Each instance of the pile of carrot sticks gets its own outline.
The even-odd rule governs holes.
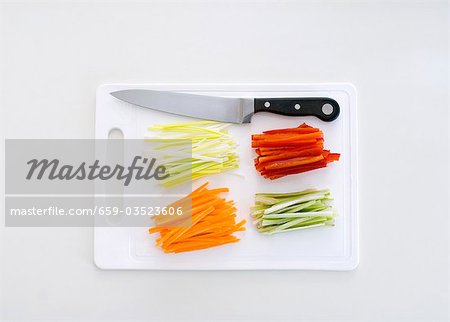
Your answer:
[[[159,233],[159,237],[156,240],[156,245],[161,247],[165,253],[178,253],[203,249],[236,242],[240,239],[232,235],[235,232],[244,230],[245,219],[236,224],[236,209],[232,200],[228,201],[218,195],[222,193],[228,192],[228,188],[207,189],[207,182],[184,198],[177,201],[169,206],[178,207],[183,206],[184,212],[182,216],[163,216],[157,215],[154,219],[156,226],[149,229],[149,233]]]

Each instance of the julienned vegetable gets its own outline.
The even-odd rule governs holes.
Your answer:
[[[237,144],[227,130],[228,124],[220,123],[212,121],[196,121],[198,122],[158,125],[154,125],[148,129],[154,133],[146,138],[147,140],[158,144],[157,148],[163,156],[164,161],[160,164],[166,167],[166,171],[169,175],[167,179],[162,180],[162,184],[167,187],[173,186],[200,178],[207,175],[217,174],[232,169],[237,168],[239,164],[237,155],[235,151]]]
[[[177,209],[181,206],[186,212],[181,216],[164,216],[158,215],[154,217],[156,226],[149,229],[149,233],[159,233],[160,235],[156,241],[156,245],[161,247],[166,253],[177,253],[198,250],[235,242],[240,240],[231,234],[244,230],[245,219],[236,224],[236,209],[233,201],[227,201],[223,198],[218,197],[220,193],[228,192],[228,188],[210,189],[206,189],[206,183],[187,196],[169,206]]]
[[[254,161],[256,169],[265,177],[271,179],[276,179],[287,175],[296,174],[320,168],[326,167],[328,163],[339,160],[340,154],[336,153],[332,153],[328,150],[324,150],[324,142],[323,133],[320,129],[312,127],[304,123],[296,128],[290,128],[265,131],[261,134],[252,135],[252,147],[256,149],[257,156]]]
[[[298,192],[286,193],[259,193],[255,195],[255,205],[251,210],[251,215],[259,232],[270,235],[277,233],[286,232],[321,226],[334,226],[334,219],[336,212],[330,205],[331,199],[329,189],[321,190],[310,189]]]

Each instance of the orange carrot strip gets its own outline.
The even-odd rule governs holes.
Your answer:
[[[188,195],[188,196],[191,195],[191,196],[196,194],[206,189],[206,185],[207,186],[209,182],[208,182],[204,183],[204,184],[200,186]]]
[[[187,243],[183,245],[174,246],[170,248],[166,248],[164,252],[173,252],[177,253],[182,252],[191,251],[203,249],[217,246],[230,243],[238,242],[240,240],[237,238],[234,240],[227,241],[213,242],[208,242],[200,243],[202,242]]]
[[[200,213],[193,218],[193,222],[191,226],[189,227],[183,227],[162,242],[168,245],[175,241],[185,233],[191,229],[197,223],[204,217],[213,211],[215,210],[213,209],[215,208],[211,207]]]
[[[215,188],[217,189],[212,189],[207,192],[210,194],[216,194],[225,192],[229,192],[229,189],[227,188]]]
[[[193,221],[191,226],[185,227],[174,227],[165,235],[162,238],[158,244],[159,246],[159,244],[167,242],[167,240],[171,240],[172,241],[183,234],[185,232],[197,222],[202,218],[214,210],[214,207],[210,207],[205,210],[204,210],[193,216],[192,221]]]

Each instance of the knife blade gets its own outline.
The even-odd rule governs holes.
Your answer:
[[[253,115],[259,112],[266,112],[289,116],[313,116],[317,117],[323,121],[329,122],[334,120],[340,115],[340,108],[338,103],[334,99],[321,97],[306,97],[262,98],[243,98],[212,96],[198,94],[140,89],[130,89],[111,92],[111,95],[120,100],[139,106],[164,112],[197,118],[232,123],[250,123]]]

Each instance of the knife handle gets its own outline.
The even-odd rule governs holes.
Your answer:
[[[289,116],[315,116],[323,121],[330,122],[336,119],[340,113],[340,109],[339,105],[335,100],[328,98],[254,98],[254,112],[267,112]]]

